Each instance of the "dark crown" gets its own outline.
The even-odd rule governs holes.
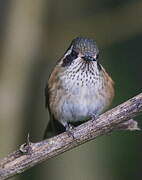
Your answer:
[[[79,37],[75,38],[71,43],[71,46],[74,48],[72,49],[78,53],[82,53],[80,54],[87,56],[92,56],[92,57],[99,53],[99,51],[95,41],[93,39],[81,37]]]

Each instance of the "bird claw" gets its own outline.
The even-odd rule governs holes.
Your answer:
[[[66,131],[69,137],[72,137],[74,140],[74,135],[72,131],[74,128],[74,126],[69,123],[66,123],[65,126]]]
[[[98,119],[97,118],[97,117],[96,113],[90,113],[90,117],[94,120]]]

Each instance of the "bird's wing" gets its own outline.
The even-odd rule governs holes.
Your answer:
[[[45,97],[45,107],[49,109],[49,91],[48,84],[46,84],[45,89],[45,93],[44,91]]]

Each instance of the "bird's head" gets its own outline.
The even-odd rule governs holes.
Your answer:
[[[98,63],[99,53],[99,51],[95,41],[92,39],[81,37],[76,37],[71,43],[69,47],[65,53],[62,59],[61,60],[61,64],[63,67],[67,67],[73,64],[79,63],[81,61],[86,64],[90,63],[91,61],[91,65],[93,63]]]

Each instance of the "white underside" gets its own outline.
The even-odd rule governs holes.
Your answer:
[[[96,78],[94,80],[94,75],[88,77],[84,71],[83,75],[81,70],[73,79],[68,73],[68,76],[62,76],[62,83],[64,88],[66,92],[59,102],[60,106],[59,105],[60,108],[59,113],[57,119],[64,124],[65,122],[69,122],[86,121],[90,116],[95,115],[97,116],[105,110],[107,105],[107,99],[101,94],[105,94],[106,90],[106,89],[102,88],[104,87],[104,79],[98,74],[96,74]]]

